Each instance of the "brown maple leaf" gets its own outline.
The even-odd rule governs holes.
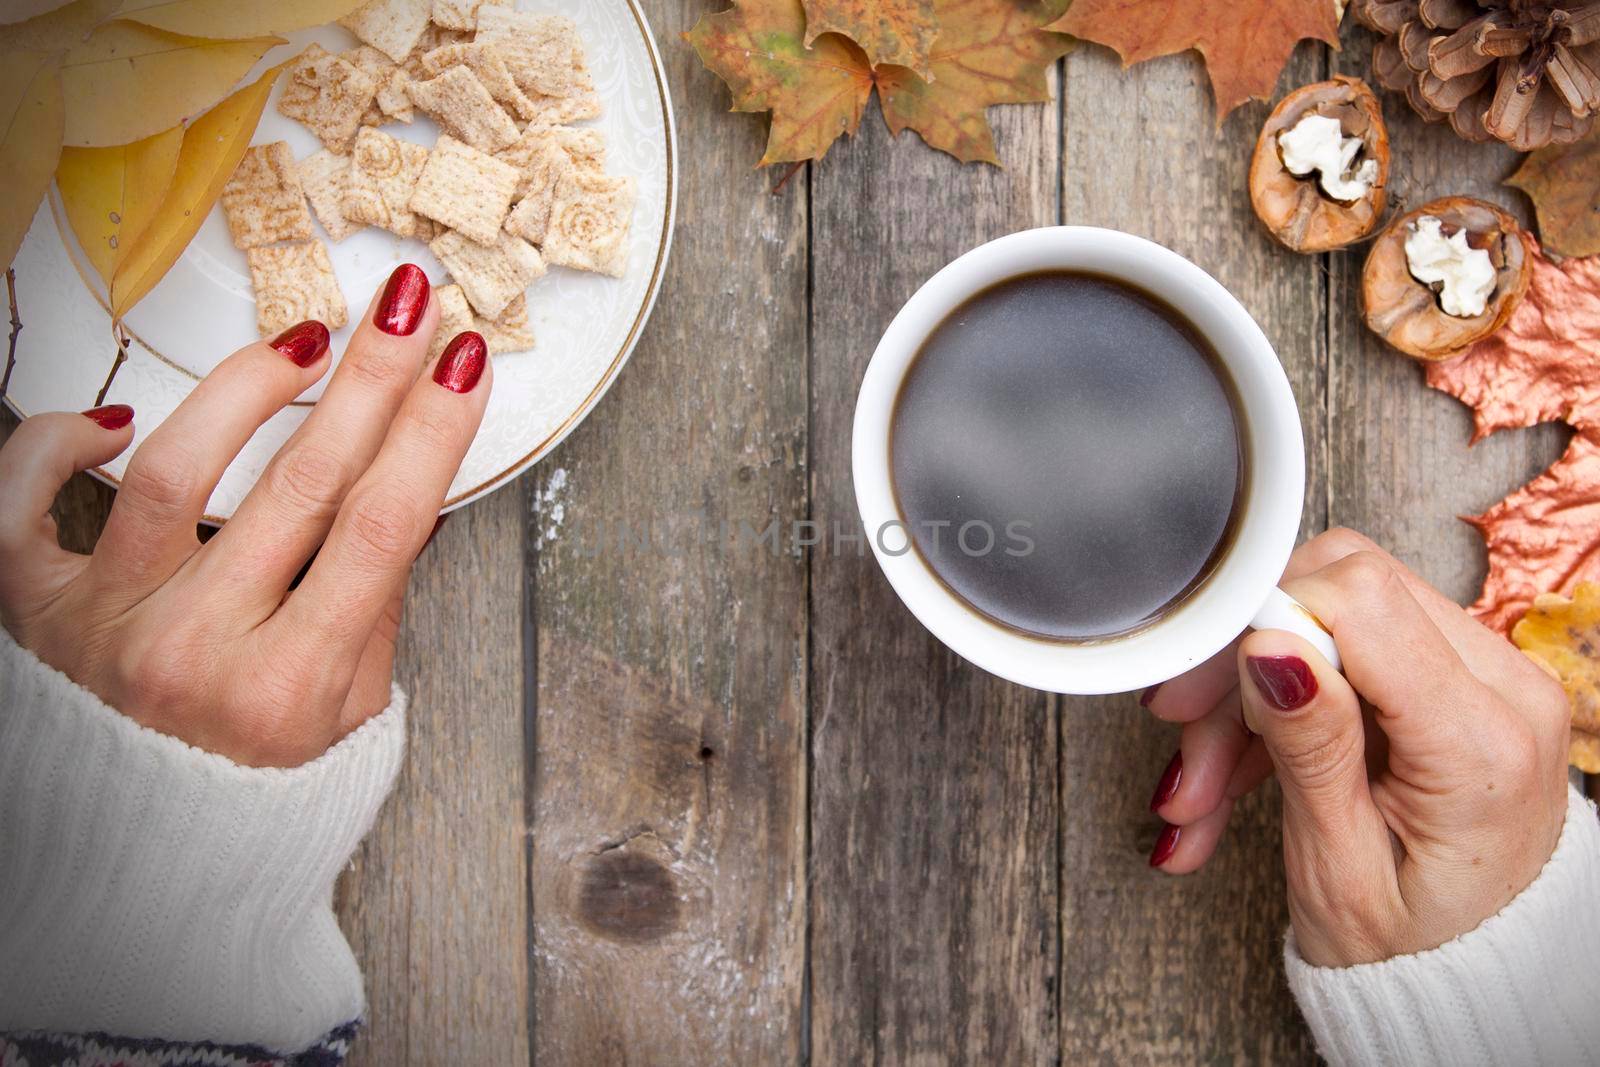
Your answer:
[[[1596,124],[1585,137],[1570,145],[1551,145],[1531,153],[1507,183],[1523,190],[1533,201],[1538,215],[1540,239],[1555,252],[1569,256],[1600,256],[1600,124]]]
[[[1452,395],[1475,409],[1474,442],[1499,429],[1531,426],[1541,422],[1561,420],[1583,429],[1600,429],[1600,257],[1568,260],[1559,265],[1544,257],[1535,242],[1529,290],[1505,326],[1454,360],[1427,365],[1427,384]]]
[[[933,0],[803,0],[806,18],[806,45],[810,46],[822,34],[835,33],[851,39],[866,53],[872,64],[893,64],[911,68],[924,76],[929,74],[929,52],[940,30]]]
[[[1239,105],[1252,98],[1265,99],[1271,96],[1283,67],[1300,39],[1311,38],[1339,47],[1337,5],[1327,0],[1075,0],[1066,15],[1046,28],[1112,47],[1128,65],[1194,48],[1204,57],[1216,100],[1218,122]]]
[[[878,85],[883,114],[894,135],[910,127],[928,144],[966,162],[999,163],[985,109],[994,104],[1039,102],[1051,99],[1046,70],[1073,46],[1069,38],[1039,28],[1063,9],[1067,0],[1021,0],[937,0],[936,7],[943,28],[929,57],[931,77],[926,81],[905,68],[885,67],[878,70]]]
[[[1468,611],[1492,629],[1507,635],[1541,592],[1571,593],[1579,581],[1600,581],[1600,434],[1592,431],[1575,434],[1562,458],[1540,476],[1479,516],[1464,517],[1483,535],[1488,552],[1489,569],[1480,598]]]
[[[879,92],[886,122],[893,134],[912,128],[930,145],[966,161],[998,162],[984,109],[992,104],[1048,100],[1047,69],[1072,43],[1040,28],[1063,10],[1068,0],[931,0],[939,31],[927,58],[928,80],[906,65],[884,64],[874,67],[860,45],[838,33],[821,33],[808,48],[806,11],[799,0],[736,0],[734,8],[704,18],[685,36],[707,66],[731,87],[736,111],[771,111],[773,128],[761,165],[821,158],[840,135],[854,133],[874,89]]]
[[[806,16],[799,0],[737,0],[733,8],[703,17],[685,36],[705,65],[731,87],[736,112],[772,112],[769,142],[760,165],[821,158],[840,135],[855,133],[874,86],[872,69],[865,53],[850,40],[835,34],[822,35],[809,46],[805,43]]]

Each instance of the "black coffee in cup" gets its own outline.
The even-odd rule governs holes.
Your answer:
[[[947,316],[926,340],[902,382],[892,418],[890,464],[895,493],[914,548],[943,582],[977,611],[1010,628],[1050,639],[1081,641],[1127,633],[1162,617],[1202,584],[1225,551],[1238,516],[1247,476],[1239,402],[1221,361],[1200,332],[1159,298],[1105,275],[1050,270],[1014,277],[976,294]]]

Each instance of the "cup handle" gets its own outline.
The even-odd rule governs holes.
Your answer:
[[[1270,629],[1290,632],[1308,642],[1338,671],[1342,672],[1342,660],[1332,634],[1312,612],[1279,588],[1274,587],[1264,604],[1249,624],[1255,630]]]

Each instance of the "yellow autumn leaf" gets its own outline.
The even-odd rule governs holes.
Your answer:
[[[173,181],[185,130],[180,126],[131,144],[100,148],[65,147],[55,175],[66,215],[86,255],[109,288],[114,273],[154,217]]]
[[[286,42],[274,37],[259,37],[236,41],[217,41],[174,34],[128,22],[112,21],[97,28],[84,43],[69,50],[62,66],[62,84],[66,110],[65,143],[74,146],[109,146],[143,139],[184,122],[219,101],[269,48]]]
[[[232,39],[286,32],[331,23],[364,5],[369,0],[122,0],[115,16],[171,32],[209,38]]]
[[[269,69],[257,81],[237,91],[190,124],[184,132],[172,183],[156,214],[114,274],[110,288],[113,319],[119,320],[161,280],[189,243],[213,207],[249,145],[275,81],[288,64]]]
[[[72,3],[14,24],[0,26],[0,54],[18,50],[49,52],[70,48],[87,40],[94,28],[111,16],[121,0],[77,0]]]
[[[8,0],[6,7],[0,10],[0,24],[7,24],[25,21],[56,10],[67,5],[72,0]]]
[[[1570,598],[1554,593],[1540,593],[1511,633],[1513,642],[1557,677],[1567,693],[1572,712],[1572,728],[1568,762],[1586,773],[1600,773],[1600,583],[1578,582]]]
[[[61,55],[24,52],[4,56],[0,66],[0,191],[0,262],[11,265],[47,189],[60,152],[63,124],[63,107],[59,76]]]

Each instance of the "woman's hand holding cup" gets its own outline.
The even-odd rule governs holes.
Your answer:
[[[1296,550],[1281,586],[1330,628],[1344,657],[1344,676],[1301,639],[1278,630],[1252,632],[1192,671],[1145,694],[1155,716],[1184,725],[1181,750],[1164,776],[1151,806],[1168,822],[1151,862],[1169,873],[1193,872],[1214,852],[1234,802],[1275,772],[1282,787],[1284,850],[1291,919],[1300,955],[1315,966],[1347,966],[1430,949],[1468,932],[1501,909],[1535,878],[1556,847],[1567,807],[1566,753],[1570,716],[1563,688],[1526,657],[1358,533],[1335,529]]]

